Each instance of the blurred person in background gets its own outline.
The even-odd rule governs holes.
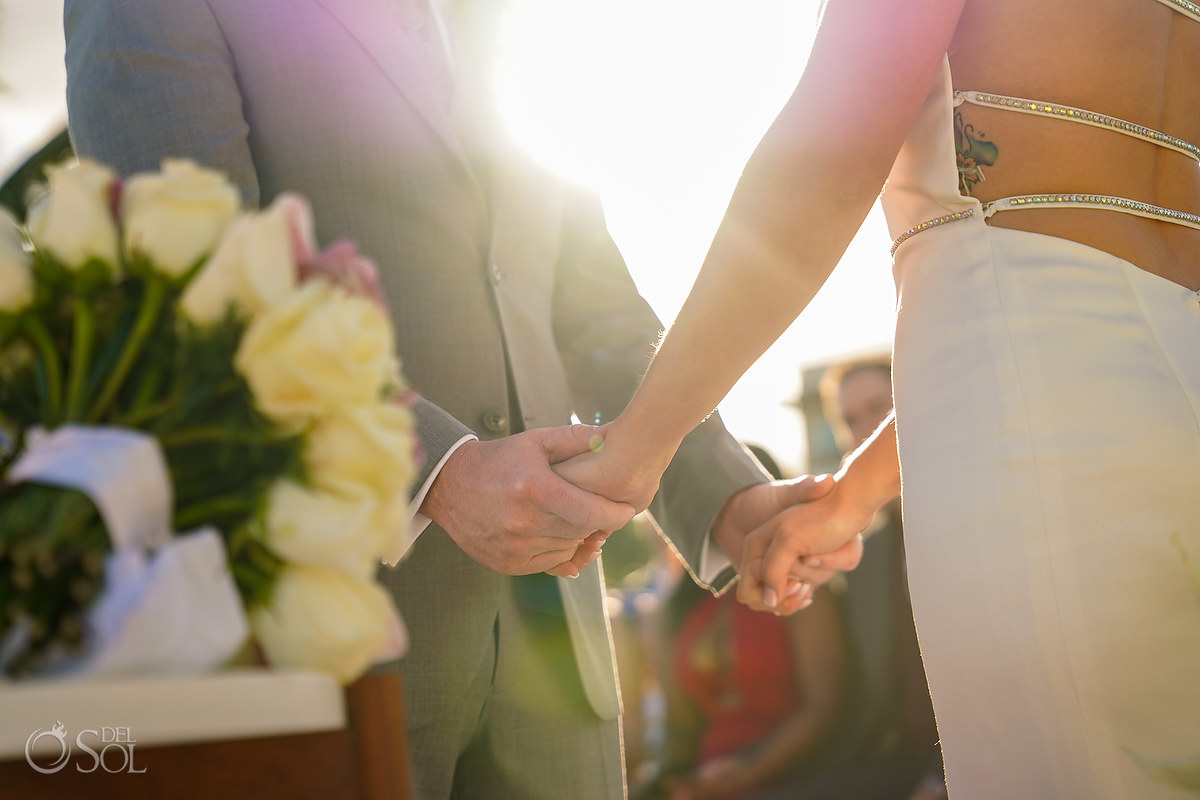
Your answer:
[[[858,800],[931,800],[945,796],[940,750],[931,702],[919,651],[907,583],[899,498],[881,509],[865,532],[864,557],[857,568],[833,585],[841,609],[850,662],[848,698],[835,742],[829,747],[822,772],[794,792],[769,795],[773,800],[795,797],[807,800],[832,800],[843,797]],[[830,366],[821,377],[819,387],[822,410],[841,450],[848,455],[869,438],[892,413],[891,361],[884,357],[852,360]]]
[[[838,724],[846,690],[846,650],[836,601],[827,588],[818,589],[807,612],[787,617],[756,611],[738,602],[732,591],[716,597],[683,577],[672,588],[660,613],[657,629],[658,667],[666,702],[665,738],[656,776],[646,785],[636,788],[635,797],[668,800],[731,800],[754,797],[773,789],[795,785],[797,777],[821,769],[824,752]],[[751,446],[751,451],[774,477],[781,477],[776,462],[765,450]]]

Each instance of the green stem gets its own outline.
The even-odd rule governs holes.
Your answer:
[[[6,316],[5,312],[0,312],[0,352],[6,347],[10,339],[14,338],[20,326],[20,320],[10,315]]]
[[[167,432],[159,436],[160,445],[164,448],[178,447],[202,443],[223,442],[240,442],[252,444],[269,443],[281,440],[280,436],[254,430],[242,430],[221,426],[206,426]]]
[[[129,373],[133,367],[156,323],[165,301],[167,289],[167,281],[161,275],[151,274],[146,277],[145,292],[137,317],[113,370],[109,373],[101,390],[100,395],[87,417],[89,421],[95,422],[100,420],[115,399]]]
[[[160,406],[165,400],[160,399],[158,402],[152,403],[161,387],[166,365],[161,361],[151,364],[139,386],[127,413],[126,418],[138,418],[142,416],[147,408]]]
[[[136,398],[129,411],[114,418],[114,423],[125,427],[140,428],[156,420],[167,412],[175,409],[179,406],[181,393],[178,377],[172,381],[170,390],[162,395],[160,399],[152,402],[148,399]],[[205,402],[210,405],[218,400],[237,391],[241,384],[235,379],[229,379],[214,387],[205,398]],[[147,380],[156,380],[155,375]],[[146,394],[153,395],[152,391]]]
[[[41,355],[41,359],[45,372],[47,384],[47,395],[43,420],[50,428],[58,424],[59,413],[62,390],[62,378],[59,357],[48,330],[40,317],[29,315],[24,320],[25,328]]]
[[[217,498],[180,510],[175,515],[172,522],[175,531],[186,531],[203,523],[209,522],[216,516],[237,513],[249,514],[255,511],[258,505],[256,499],[238,496]]]
[[[124,427],[139,428],[170,410],[178,403],[178,398],[174,393],[153,404],[137,404],[129,413],[115,419],[114,423]]]
[[[86,379],[90,369],[91,354],[95,329],[95,315],[85,298],[77,294],[74,299],[74,325],[71,360],[69,365],[66,402],[66,422],[82,419]]]

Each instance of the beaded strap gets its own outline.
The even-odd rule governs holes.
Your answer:
[[[1157,0],[1160,2],[1186,15],[1197,21],[1200,21],[1200,6],[1195,3],[1188,0]]]
[[[890,255],[894,256],[896,251],[901,244],[913,236],[926,230],[956,221],[969,218],[976,213],[976,209],[972,208],[948,214],[926,221],[906,230],[896,237],[891,246]]]
[[[1170,222],[1200,231],[1200,215],[1193,214],[1116,196],[1089,194],[1033,194],[1004,198],[982,204],[981,209],[985,219],[1000,211],[1050,207],[1111,210],[1156,220]],[[903,242],[920,232],[945,224],[974,216],[976,209],[972,208],[944,215],[917,225],[901,233],[894,241],[891,248],[892,256]]]
[[[1063,208],[1103,209],[1123,212],[1151,219],[1170,222],[1200,230],[1200,216],[1143,202],[1114,196],[1091,194],[1034,194],[1004,198],[982,204],[985,218],[998,211],[1053,206]]]
[[[994,107],[1047,117],[1064,119],[1118,132],[1174,150],[1200,162],[1200,147],[1173,136],[1168,135],[1148,127],[1106,115],[1074,107],[990,93],[971,91],[955,91],[955,106],[965,102],[983,106]]]

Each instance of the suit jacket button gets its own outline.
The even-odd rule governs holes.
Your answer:
[[[481,418],[484,428],[489,432],[499,434],[508,432],[508,421],[505,412],[497,408],[489,408],[482,413]]]
[[[490,278],[493,284],[498,285],[502,279],[502,273],[498,264],[494,263],[490,264],[489,272]]]

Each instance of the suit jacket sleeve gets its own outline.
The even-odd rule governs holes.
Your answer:
[[[106,163],[122,175],[159,169],[163,157],[186,157],[224,172],[241,190],[244,203],[251,209],[272,198],[260,198],[248,125],[243,110],[244,99],[239,88],[233,57],[219,20],[205,0],[66,0],[64,8],[69,126],[76,153]],[[413,490],[422,486],[446,449],[472,431],[449,413],[420,397],[413,407],[425,456]]]
[[[555,334],[567,372],[575,412],[583,422],[611,421],[627,404],[647,367],[663,327],[637,289],[605,225],[599,200],[583,193],[569,190],[564,210],[561,255],[555,290]],[[700,558],[713,521],[722,504],[734,491],[770,479],[760,465],[728,432],[715,413],[686,438],[662,479],[660,490],[649,510],[673,548],[684,560],[699,584]],[[708,588],[723,590],[734,577],[728,569]]]

